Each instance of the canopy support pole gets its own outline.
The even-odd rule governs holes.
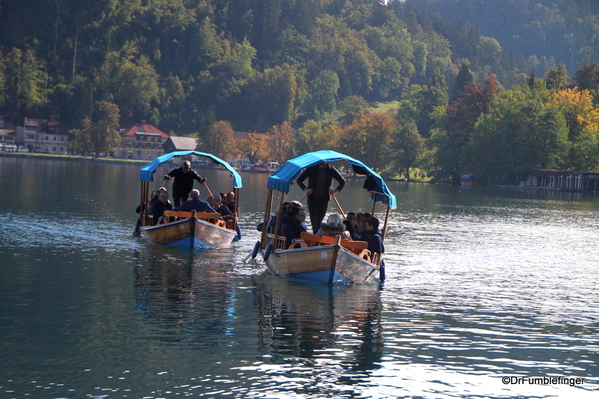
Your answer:
[[[233,230],[237,230],[238,219],[239,211],[239,188],[234,188],[233,192],[235,197],[234,207]],[[207,185],[206,184],[206,189],[208,189],[209,190]]]
[[[262,228],[261,239],[261,244],[260,246],[263,250],[266,246],[265,240],[267,232],[267,221],[269,220],[271,211],[274,190],[273,189],[269,189],[267,196],[265,212],[264,212]]]
[[[141,223],[142,227],[146,225],[147,217],[147,208],[148,196],[149,182],[145,181],[141,181],[140,200],[140,216],[139,216]]]
[[[274,233],[275,235],[279,235],[279,229],[281,222],[282,216],[282,208],[284,200],[285,194],[284,192],[281,192],[281,196],[277,213],[278,216],[277,217],[276,225]]]
[[[388,204],[387,207],[385,219],[384,226],[382,232],[382,237],[381,237],[384,242],[385,235],[387,230],[387,225],[390,211],[390,207]]]

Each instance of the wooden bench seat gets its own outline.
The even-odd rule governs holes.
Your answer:
[[[180,211],[164,210],[164,216],[172,217],[185,218],[190,218],[192,213],[187,211]],[[221,215],[219,213],[203,212],[196,212],[196,219],[209,219],[216,220],[220,219]]]
[[[318,243],[326,245],[330,245],[334,244],[335,237],[329,236],[320,236],[312,234],[305,232],[301,232],[300,236],[310,247],[312,243]],[[343,238],[342,237],[340,245],[351,250],[359,250],[360,251],[368,248],[368,243],[365,241],[356,241]]]

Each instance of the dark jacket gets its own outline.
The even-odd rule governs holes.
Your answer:
[[[173,190],[172,190],[174,194],[180,194],[186,197],[192,189],[193,190],[194,179],[195,180],[201,183],[205,181],[205,179],[199,176],[194,170],[190,169],[187,173],[183,172],[183,168],[179,167],[171,171],[167,175],[174,179],[173,186]]]
[[[285,215],[281,217],[280,235],[286,237],[286,249],[290,246],[293,239],[300,238],[301,232],[306,231],[305,227],[297,217],[288,215]]]
[[[173,210],[176,211],[190,211],[195,210],[199,212],[205,212],[216,213],[213,207],[205,201],[198,198],[195,198],[184,202]]]
[[[172,210],[172,205],[169,200],[165,205],[161,200],[155,202],[152,206],[153,224],[156,224],[158,220],[162,215],[163,217],[163,212],[166,210]]]
[[[382,234],[381,230],[377,228],[376,230],[362,232],[362,240],[368,242],[368,249],[373,253],[384,253],[385,251],[384,244],[382,240]]]
[[[233,217],[233,213],[225,204],[221,204],[216,210],[222,217],[229,216]]]
[[[308,184],[307,188],[314,190],[316,189],[316,182],[319,169],[318,163],[305,169],[298,177],[296,181],[299,187],[303,190],[305,190],[306,186],[303,182],[308,177]],[[331,188],[332,181],[333,179],[337,180],[339,184],[336,190],[341,191],[344,187],[346,183],[345,179],[341,175],[336,168],[328,164],[326,168],[325,168],[327,180],[327,188]],[[318,196],[326,196],[328,199],[328,189],[326,195],[323,193],[314,193]]]

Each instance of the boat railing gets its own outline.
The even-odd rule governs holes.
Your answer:
[[[216,225],[220,227],[227,228],[227,224],[224,220],[220,220],[221,215],[219,213],[205,212],[198,212],[194,211],[190,212],[186,211],[180,211],[164,210],[164,216],[170,218],[174,218],[175,220],[186,219],[194,217]]]
[[[270,233],[266,235],[269,240],[273,245],[273,249],[277,250],[281,250],[285,249],[286,243],[286,237],[272,234],[270,234]]]

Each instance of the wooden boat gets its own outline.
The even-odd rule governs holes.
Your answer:
[[[290,279],[330,284],[365,283],[377,283],[384,280],[384,270],[381,254],[372,254],[368,251],[366,242],[343,239],[339,236],[335,237],[320,237],[305,232],[286,249],[286,237],[268,233],[264,227],[260,240],[255,245],[252,257],[256,257],[258,252],[261,253],[268,268],[273,274]],[[381,202],[387,205],[382,233],[383,239],[387,224],[390,209],[396,208],[396,199],[380,176],[361,162],[349,156],[332,151],[318,151],[300,156],[286,162],[282,167],[269,177],[267,185],[269,189],[263,221],[263,226],[267,226],[267,221],[270,217],[273,200],[276,191],[280,192],[279,212],[281,211],[285,196],[289,191],[290,184],[297,178],[302,170],[321,161],[347,161],[353,169],[354,173],[367,176],[373,188],[369,192],[373,200],[372,214],[374,215],[376,202]],[[343,212],[337,199],[333,196],[343,217]],[[281,220],[280,212],[276,219]],[[275,232],[279,230],[278,223]]]
[[[228,247],[239,234],[235,219],[227,223],[220,219],[220,214],[216,213],[196,212],[186,212],[164,211],[166,223],[151,225],[151,215],[147,212],[150,193],[149,185],[158,166],[174,157],[181,156],[194,155],[210,159],[216,164],[221,165],[230,172],[233,180],[233,191],[236,197],[234,214],[238,213],[239,190],[242,186],[241,176],[226,162],[211,154],[194,151],[176,151],[157,158],[142,168],[140,175],[141,185],[139,226],[135,229],[143,234],[150,243],[195,249],[196,248],[205,248]]]

